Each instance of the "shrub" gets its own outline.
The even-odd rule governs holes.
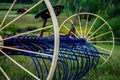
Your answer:
[[[114,33],[115,37],[120,38],[120,23],[119,25],[120,21],[120,16],[118,16],[113,18],[112,18],[108,21],[111,26]]]
[[[18,26],[14,24],[12,24],[3,29],[1,35],[4,36],[8,34],[16,34],[16,29]],[[4,23],[4,25],[5,25],[5,24]]]

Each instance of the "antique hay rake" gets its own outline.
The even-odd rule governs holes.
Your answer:
[[[52,7],[51,3],[47,0],[41,0],[34,5],[25,12],[6,24],[7,25],[3,25],[6,20],[16,1],[17,0],[14,0],[14,1],[3,19],[0,26],[1,35],[0,38],[0,52],[1,62],[3,58],[4,60],[3,56],[7,57],[10,60],[23,70],[34,78],[38,80],[45,80],[45,79],[49,80],[53,79],[58,80],[78,80],[84,76],[85,74],[89,72],[89,70],[94,68],[98,65],[101,65],[106,63],[112,54],[114,46],[114,36],[111,28],[109,24],[101,17],[95,14],[85,12],[83,13],[78,13],[71,16],[64,21],[63,22],[60,26],[58,26],[58,22],[56,16],[58,16],[61,12],[64,7],[64,6],[60,5],[54,6]],[[47,8],[36,14],[35,18],[37,18],[41,17],[44,21],[43,27],[29,31],[27,31],[22,33],[18,33],[14,34],[15,35],[9,34],[3,35],[4,29],[8,28],[10,24],[12,24],[38,5],[42,3],[43,2],[46,4]],[[25,56],[26,60],[26,62],[30,60],[31,59],[32,60],[34,65],[27,63],[24,65],[17,60],[18,57],[20,57],[21,56]],[[8,80],[10,79],[9,77],[9,73],[7,73],[4,69],[4,65],[7,63],[2,63],[0,68],[1,71]],[[51,24],[47,25],[46,24],[48,18],[50,18],[50,16],[52,20]],[[47,31],[51,30],[51,34],[47,35],[46,32]],[[28,68],[34,67],[33,71]],[[17,57],[17,58],[11,57],[13,56]],[[38,34],[40,31],[40,35]],[[26,58],[29,57],[30,59]],[[27,65],[29,66],[24,66]]]

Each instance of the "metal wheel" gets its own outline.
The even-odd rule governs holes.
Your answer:
[[[29,79],[35,79],[40,80],[41,73],[38,77],[35,69],[34,67],[33,69],[34,65],[37,67],[42,65],[44,69],[44,66],[47,66],[48,70],[48,72],[47,72],[40,67],[41,68],[35,68],[39,71],[38,72],[41,70],[41,72],[47,74],[45,75],[41,75],[43,76],[42,79],[44,79],[51,80],[55,70],[57,62],[58,57],[59,43],[59,37],[58,24],[56,16],[49,0],[41,0],[35,4],[30,8],[24,12],[19,15],[12,15],[12,8],[14,7],[17,0],[14,0],[9,9],[4,16],[1,21],[0,28],[0,71],[2,72],[5,77],[1,76],[2,79],[9,79],[7,80],[14,79],[15,73],[16,74],[22,72],[23,75],[24,73],[24,77],[22,78]],[[16,28],[17,29],[18,27],[13,28],[11,27],[17,26],[15,25],[20,26],[22,27],[22,24],[26,21],[25,18],[25,17],[29,17],[30,15],[26,14],[30,11],[43,2],[45,3],[50,13],[52,21],[49,24],[49,25],[44,28],[40,28],[41,25],[38,25],[38,27],[39,28],[28,31],[25,31],[21,30],[21,32],[20,32],[16,30],[14,34],[14,31],[12,31]],[[39,31],[43,30],[47,30],[50,29],[54,32],[53,42],[53,54],[45,54],[45,53],[39,50],[36,51],[36,48],[30,47],[22,43],[17,42],[17,44],[14,46],[10,46],[16,43],[16,42],[13,41],[16,39],[18,39],[18,42],[21,38],[21,40],[27,36],[28,36],[27,38],[34,35],[34,38],[40,38],[38,37],[40,36],[36,37],[38,33],[39,35]],[[41,58],[40,60],[37,56],[42,57],[50,58],[51,61],[44,63],[45,60]],[[42,50],[42,47],[39,46],[31,43],[29,42],[29,44],[31,44]],[[19,70],[11,73],[9,72],[12,72],[8,70],[12,70],[17,69],[14,67],[18,67],[17,70]],[[32,59],[34,63],[33,65],[32,62],[30,58],[27,56],[26,58],[26,54],[29,54],[29,55]],[[24,49],[20,48],[19,49],[17,45],[22,45],[20,46],[25,48]],[[33,18],[33,22],[35,25],[38,21],[37,19],[36,22]],[[21,75],[15,78],[15,79],[21,79]],[[17,25],[21,20],[23,23],[20,23],[21,25]],[[31,27],[31,22],[30,24],[28,19],[27,25],[28,23]],[[7,43],[7,41],[12,41],[14,43],[11,43],[12,42]],[[29,41],[34,41],[35,39],[32,40],[32,37]],[[38,60],[38,65],[37,63],[36,65],[35,58],[37,62]],[[44,44],[43,47],[46,47]],[[36,58],[33,57],[35,56]],[[40,62],[43,61],[42,63]],[[48,52],[49,53],[49,49]],[[38,41],[39,43],[39,40]]]
[[[67,36],[71,37],[84,38],[87,42],[92,44],[95,48],[96,47],[99,52],[103,54],[101,54],[99,55],[101,59],[100,60],[100,64],[105,64],[108,60],[112,54],[113,53],[114,43],[114,35],[112,30],[109,24],[101,17],[95,14],[85,12],[81,13],[75,14],[71,16],[64,21],[63,22],[59,28],[61,36],[62,35],[66,35],[67,33]]]

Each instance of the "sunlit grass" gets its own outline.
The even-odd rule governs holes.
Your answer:
[[[81,79],[86,80],[118,80],[120,79],[119,74],[120,76],[120,45],[115,45],[114,51],[113,54],[106,64],[102,65],[104,66],[97,67],[97,68],[90,71],[90,73],[89,73],[83,78]],[[13,63],[7,59],[5,58],[7,57],[0,56],[0,66],[2,66],[5,71],[9,74],[8,76],[12,77],[13,80],[27,79],[31,79],[33,78],[24,71],[19,68]],[[24,16],[20,19],[14,23],[12,24],[17,25],[17,28],[22,28],[22,29],[32,26],[36,26],[38,28],[42,26],[42,19],[34,19],[34,14],[28,14]],[[35,68],[33,62],[32,62],[30,57],[22,56],[13,56],[15,60],[16,59],[19,62],[24,66],[25,66],[37,75],[35,71]],[[8,22],[12,20],[13,19],[19,15],[14,11],[11,13],[17,16],[10,16],[9,14],[7,21]],[[7,11],[3,11],[1,12],[0,10],[0,15],[3,15],[1,16],[0,17],[0,23],[3,17],[6,12]],[[0,76],[1,80],[6,80],[6,79],[0,71]],[[64,29],[62,29],[62,33],[64,33],[67,34],[65,33],[69,32]],[[109,49],[109,45],[103,45],[101,46],[108,47]],[[67,26],[70,28],[72,26],[68,24]],[[77,27],[78,29],[79,31],[79,27]],[[49,22],[48,25],[50,22],[49,20]],[[84,32],[84,27],[83,30]]]
[[[114,51],[113,54],[106,64],[103,65],[98,67],[97,68],[92,70],[85,76],[85,80],[119,80],[120,78],[119,74],[120,76],[120,46],[119,45],[115,45]]]

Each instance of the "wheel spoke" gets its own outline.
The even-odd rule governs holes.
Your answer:
[[[75,33],[71,32],[75,37],[79,38]],[[66,28],[68,27],[64,25],[65,28],[69,31],[71,30],[68,28]]]
[[[101,29],[105,24],[106,23],[103,24],[94,32],[86,39],[89,39],[91,37]]]
[[[28,70],[17,62],[12,58],[9,56],[4,52],[0,50],[1,53],[3,54],[14,63],[22,69],[33,77],[38,80],[40,80],[40,79]]]
[[[79,14],[78,17],[80,28],[81,38],[82,36],[82,31],[81,20]]]
[[[19,34],[13,36],[0,40],[1,41],[2,41],[14,38],[20,36],[28,34],[35,32],[41,31],[42,30],[52,28],[52,24],[51,26],[46,27],[38,29],[37,29],[30,31]]]
[[[40,0],[40,1],[30,8],[22,14],[7,24],[0,29],[0,31],[1,31],[7,27],[14,22],[23,16],[31,10],[37,6],[44,1],[42,0]]]
[[[101,37],[107,34],[111,33],[111,31],[107,31],[109,32],[106,32],[102,34],[96,36],[88,39],[89,40],[90,40]]]
[[[96,45],[93,45],[96,47],[107,52],[111,53],[111,51],[109,50]]]
[[[91,31],[98,18],[97,16],[96,18],[90,27],[90,28],[87,33],[86,36],[87,39],[88,35]]]
[[[104,61],[105,63],[106,61],[106,59],[101,55],[100,54],[100,59],[101,57]]]
[[[70,19],[70,21],[77,32],[80,37],[80,34],[76,27],[75,23]]]
[[[14,5],[16,1],[17,0],[14,0],[8,11],[5,16],[1,23],[0,28],[2,27],[6,19]]]
[[[51,55],[38,52],[31,51],[22,49],[15,48],[6,46],[1,46],[0,44],[0,48],[5,48],[6,49],[18,51],[28,53],[32,53],[33,54],[46,56],[49,57],[47,56],[52,57],[54,56]]]
[[[112,43],[114,41],[88,41],[91,43]]]
[[[3,69],[2,68],[0,65],[0,69],[6,78],[7,80],[11,80],[10,79]]]
[[[88,26],[88,22],[89,14],[87,14],[87,17],[85,27],[84,38],[86,38],[86,33]]]
[[[81,13],[75,14],[71,16],[64,21],[63,22],[60,27],[60,30],[63,30],[61,29],[63,26],[63,29],[67,29],[67,32],[65,33],[69,32],[69,33],[74,35],[72,36],[77,36],[77,38],[85,38],[87,43],[89,43],[95,47],[95,49],[99,50],[98,51],[103,64],[107,62],[109,58],[112,54],[114,46],[114,34],[113,34],[111,26],[107,23],[105,19],[104,19],[98,15],[91,13],[83,12],[85,13]],[[69,23],[71,22],[73,26],[73,28],[75,31],[75,32],[73,31],[73,34],[71,29],[68,25],[67,27],[63,25],[71,24]],[[77,20],[75,23],[74,20],[77,16]],[[104,38],[108,36],[111,38]],[[109,45],[111,47],[106,47]],[[93,18],[90,20],[88,19]],[[101,30],[106,29],[103,31]],[[69,37],[71,37],[70,35]]]

